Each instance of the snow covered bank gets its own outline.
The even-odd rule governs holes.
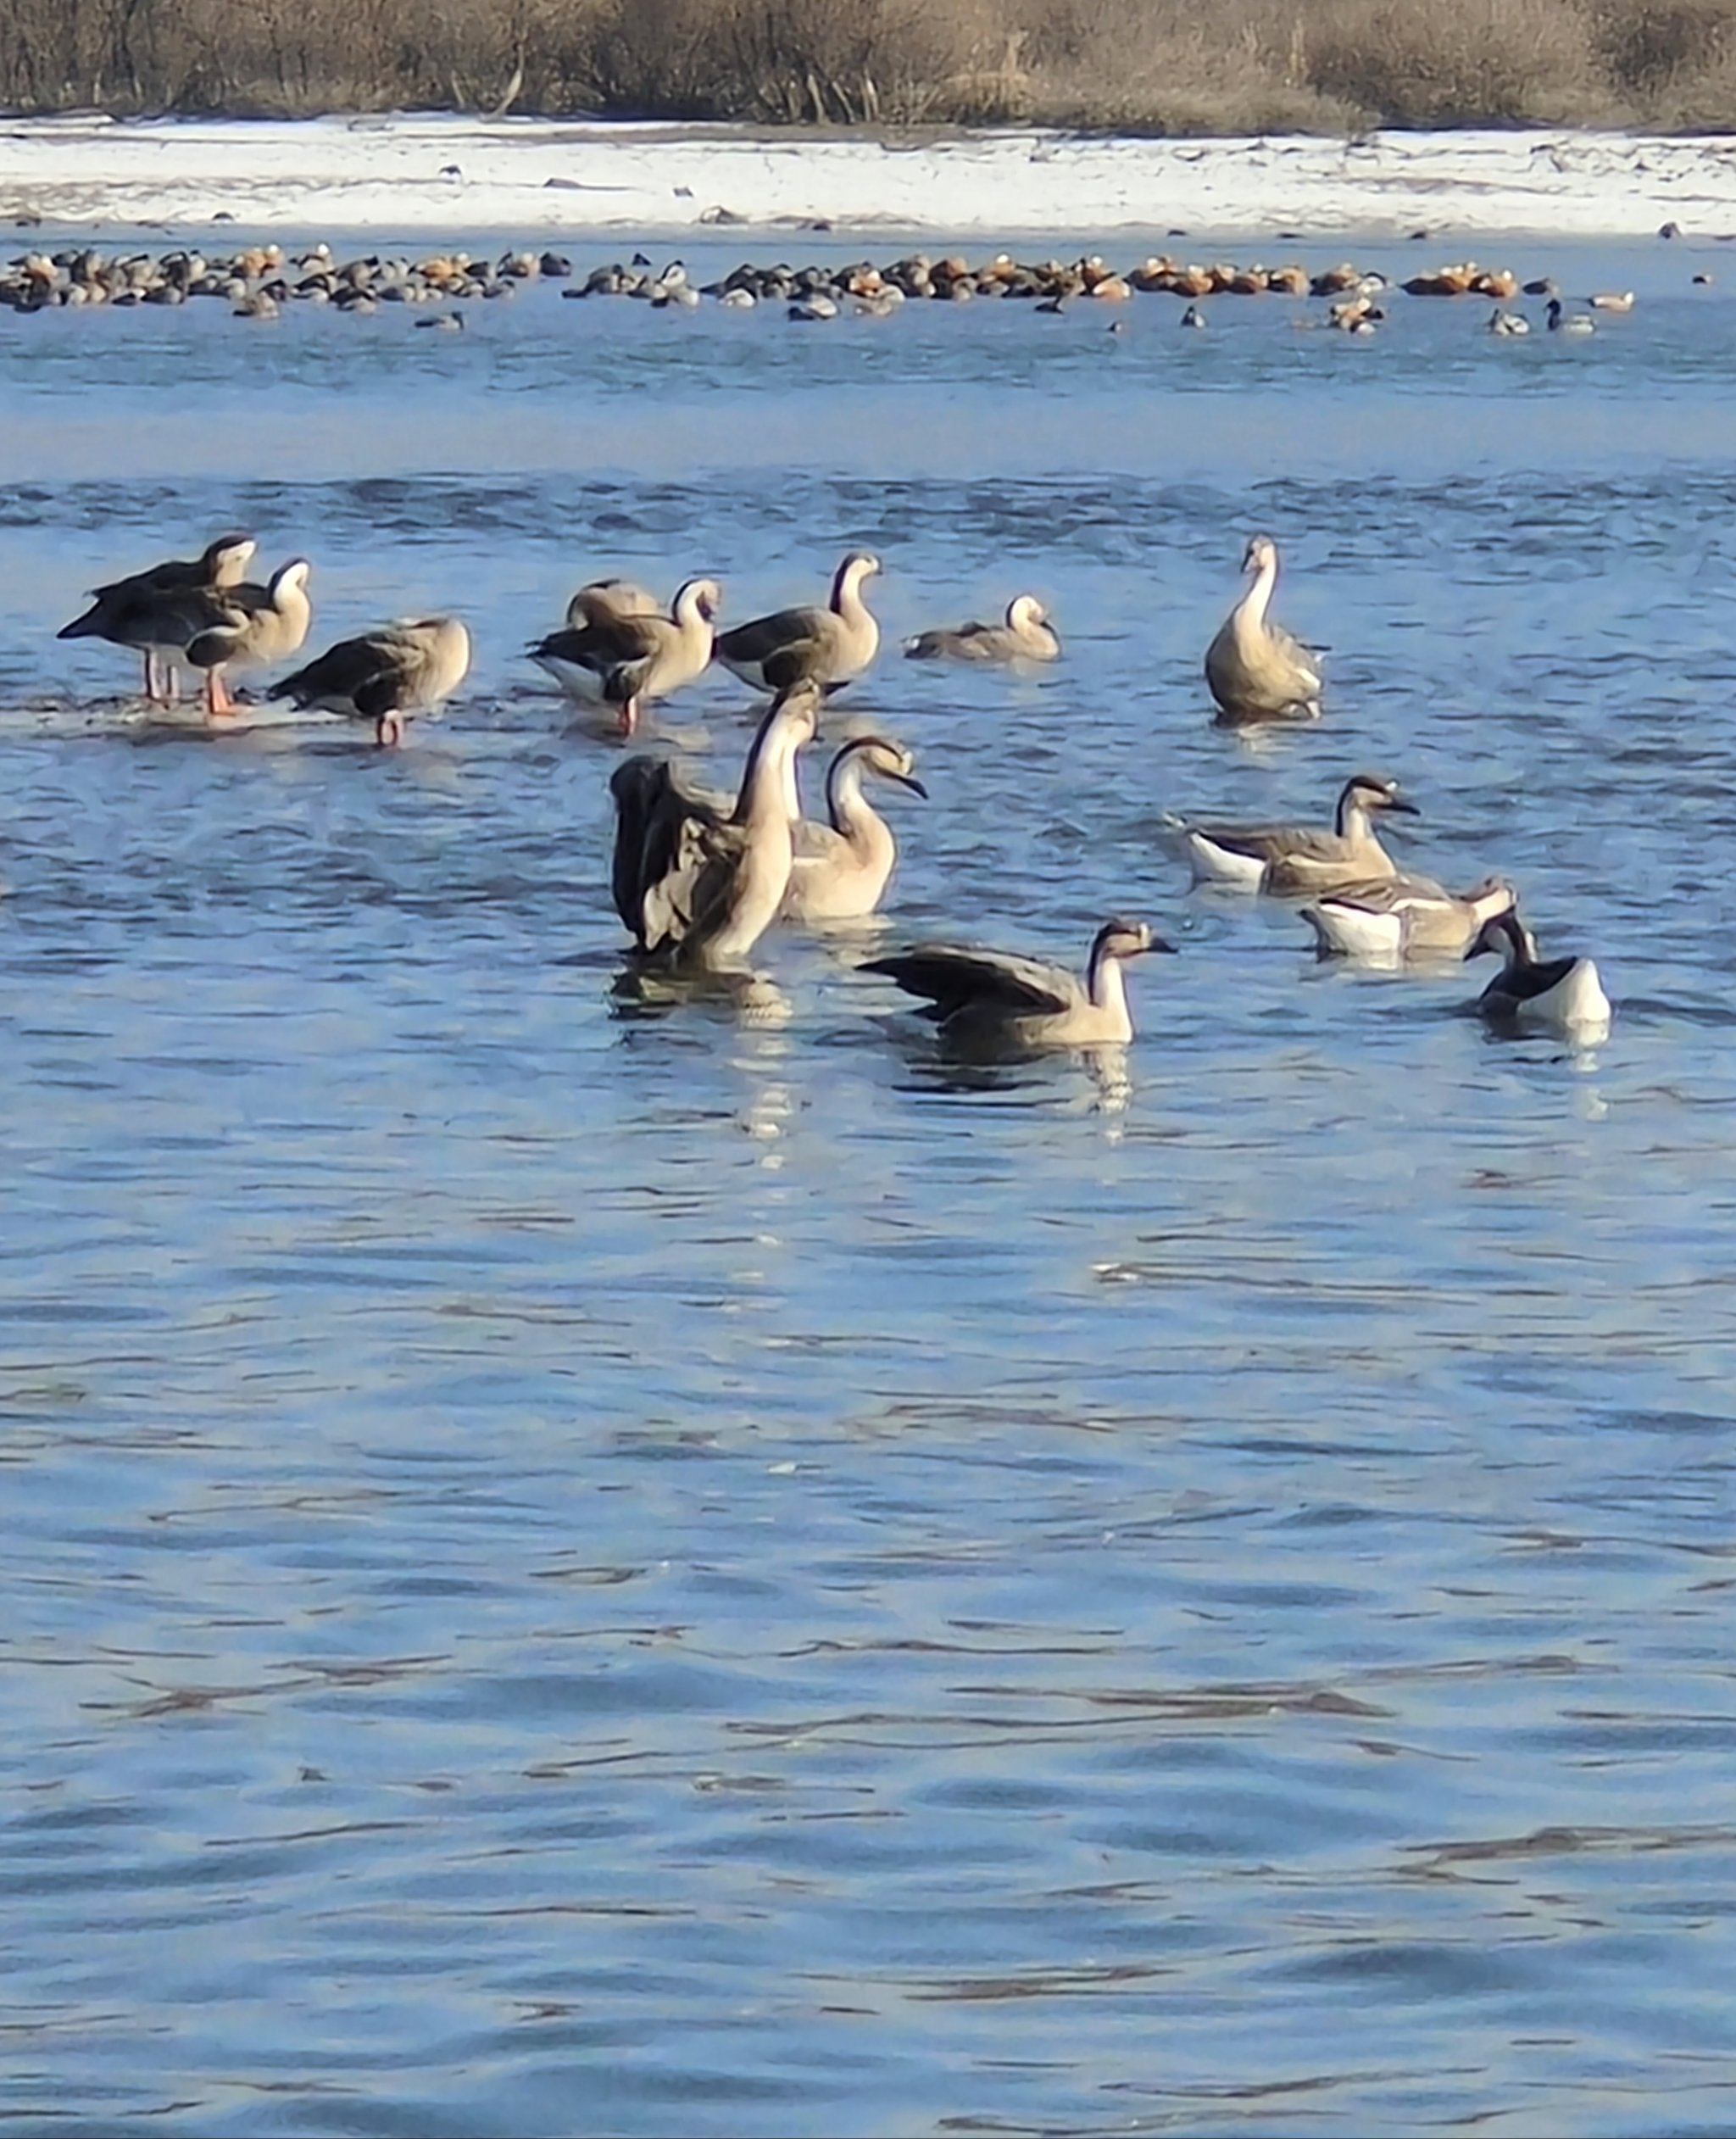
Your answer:
[[[411,116],[291,122],[15,121],[0,129],[0,221],[101,226],[234,224],[336,232],[673,231],[700,225],[1003,233],[1158,231],[1306,235],[1501,232],[1580,237],[1649,235],[1669,220],[1700,237],[1736,227],[1736,140],[1538,132],[1387,134],[1354,142],[1307,137],[1194,142],[1083,138],[1028,131],[917,139],[771,135],[726,129]]]

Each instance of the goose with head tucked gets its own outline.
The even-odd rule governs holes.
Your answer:
[[[337,643],[283,682],[273,694],[290,699],[300,710],[319,710],[374,724],[376,743],[383,746],[402,742],[408,717],[436,708],[456,689],[469,671],[471,649],[467,627],[453,616],[401,620]]]
[[[775,694],[799,681],[811,682],[828,696],[863,672],[874,660],[879,643],[879,626],[863,599],[863,583],[881,570],[879,560],[866,551],[852,550],[842,560],[835,574],[828,606],[797,607],[753,621],[718,636],[715,650],[718,661],[755,689]]]
[[[1147,953],[1175,950],[1143,922],[1118,917],[1107,921],[1095,933],[1083,980],[1066,967],[1015,954],[939,944],[921,944],[906,951],[863,961],[859,970],[885,975],[906,993],[921,999],[918,1014],[932,1021],[949,1043],[1020,1051],[1053,1047],[1120,1045],[1132,1041],[1133,1028],[1122,970],[1126,961]]]
[[[1475,1007],[1490,1022],[1511,1028],[1553,1030],[1582,1040],[1602,1037],[1609,1029],[1613,1012],[1594,962],[1587,957],[1566,956],[1541,960],[1534,935],[1511,908],[1486,920],[1464,955],[1467,961],[1489,951],[1504,954],[1504,969],[1485,987]]]
[[[1399,872],[1373,833],[1372,818],[1380,813],[1419,814],[1415,805],[1401,796],[1396,783],[1382,776],[1360,771],[1346,781],[1339,794],[1333,827],[1251,823],[1195,823],[1169,816],[1166,828],[1179,837],[1192,865],[1194,880],[1283,894],[1318,891],[1395,877]]]
[[[859,920],[876,912],[897,861],[897,847],[893,831],[861,792],[865,775],[893,782],[926,800],[927,790],[915,776],[913,755],[907,749],[879,736],[867,735],[849,740],[833,757],[826,776],[827,825],[803,821],[795,827],[795,854],[783,908],[786,917],[806,922]]]
[[[952,659],[974,662],[1011,663],[1023,661],[1050,662],[1059,658],[1061,649],[1060,639],[1049,621],[1047,610],[1038,598],[1027,593],[1015,596],[1008,604],[1001,626],[970,621],[956,628],[928,630],[905,641],[904,650],[907,658],[922,660]]]
[[[568,627],[576,629],[602,621],[615,621],[626,617],[662,615],[663,605],[655,594],[639,584],[619,577],[587,582],[576,592],[566,606],[565,619]]]
[[[163,637],[179,627],[172,615],[165,618],[165,604],[175,598],[237,587],[258,546],[253,538],[232,532],[211,542],[198,560],[171,560],[93,589],[92,606],[56,633],[60,640],[94,636],[139,652],[143,659],[143,693],[147,703],[173,704],[175,697],[175,665],[185,659],[185,641]]]
[[[1300,911],[1314,931],[1320,955],[1392,960],[1463,952],[1486,922],[1512,909],[1516,900],[1512,885],[1498,877],[1488,877],[1463,894],[1455,894],[1431,878],[1405,873],[1392,877],[1344,886],[1320,894]]]
[[[617,709],[620,733],[635,733],[642,705],[671,695],[702,674],[713,657],[715,622],[722,599],[716,581],[695,577],[679,588],[668,615],[611,612],[608,605],[595,606],[596,587],[582,590],[576,600],[592,596],[591,621],[550,634],[529,649],[529,655],[570,697],[582,703],[609,705]]]
[[[206,712],[214,720],[236,710],[227,679],[236,671],[275,665],[294,655],[304,642],[312,616],[306,584],[312,567],[307,560],[297,558],[279,567],[264,585],[244,581],[224,589],[205,589],[167,599],[159,613],[184,645],[186,662],[204,671]]]
[[[1252,576],[1252,584],[1216,634],[1205,657],[1205,675],[1222,721],[1228,722],[1315,718],[1320,716],[1322,684],[1318,656],[1267,617],[1280,567],[1277,545],[1269,537],[1256,534],[1247,545],[1242,569]]]
[[[776,916],[788,885],[794,855],[797,754],[815,732],[821,699],[819,686],[804,680],[781,693],[762,720],[749,751],[732,809],[691,786],[665,760],[639,755],[618,766],[609,782],[617,814],[611,879],[615,905],[642,959],[682,972],[717,972],[739,965]]]

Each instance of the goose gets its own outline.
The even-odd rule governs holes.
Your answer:
[[[1106,922],[1095,933],[1083,981],[1065,967],[1015,954],[936,944],[920,944],[906,951],[863,961],[858,970],[887,976],[907,994],[923,999],[918,1014],[932,1021],[949,1042],[1015,1049],[1126,1044],[1134,1036],[1122,970],[1124,961],[1149,952],[1173,952],[1174,946],[1155,934],[1145,922],[1117,917]]]
[[[376,742],[381,745],[400,743],[409,716],[435,708],[458,688],[470,666],[470,639],[466,626],[453,616],[439,616],[396,621],[333,645],[278,686],[275,695],[292,699],[299,710],[316,709],[375,723]]]
[[[1193,867],[1194,880],[1283,894],[1332,889],[1394,877],[1400,872],[1373,833],[1371,817],[1377,810],[1419,815],[1415,805],[1400,797],[1394,781],[1362,771],[1347,780],[1339,794],[1333,828],[1281,824],[1196,824],[1171,817],[1166,820],[1167,828],[1180,834]]]
[[[793,860],[795,757],[815,732],[823,694],[817,685],[804,678],[779,694],[760,723],[748,756],[732,810],[696,791],[663,760],[637,755],[617,767],[609,783],[617,815],[611,878],[615,905],[642,958],[682,970],[714,972],[740,963],[776,916],[788,884]]]
[[[1491,313],[1487,330],[1491,336],[1513,337],[1528,335],[1531,323],[1523,315],[1505,310],[1498,305]]]
[[[236,710],[226,679],[231,670],[273,665],[297,653],[305,639],[312,616],[305,586],[312,566],[300,557],[281,566],[264,585],[244,581],[224,589],[205,589],[168,598],[159,610],[161,625],[183,645],[186,662],[205,671],[204,699],[208,716],[214,719]]]
[[[1196,304],[1190,303],[1181,315],[1180,323],[1182,327],[1191,330],[1205,330],[1208,325],[1207,320]]]
[[[1546,308],[1548,331],[1580,336],[1589,335],[1596,331],[1595,323],[1588,314],[1565,314],[1560,298],[1551,298]]]
[[[1592,294],[1586,301],[1593,309],[1620,314],[1630,313],[1635,307],[1635,292],[1630,290],[1621,292],[1605,292]]]
[[[786,917],[804,921],[857,920],[873,914],[884,894],[898,855],[893,831],[862,794],[863,778],[871,773],[899,784],[925,800],[928,791],[914,775],[914,760],[910,751],[878,736],[868,735],[849,740],[834,755],[826,775],[827,825],[800,821],[794,830],[795,852],[783,908]]]
[[[1536,939],[1511,908],[1485,921],[1463,955],[1467,961],[1488,951],[1502,951],[1505,960],[1504,969],[1483,990],[1475,1007],[1490,1022],[1515,1026],[1542,1027],[1583,1038],[1607,1032],[1613,1013],[1594,964],[1589,958],[1568,956],[1544,961],[1538,959]]]
[[[636,731],[641,704],[667,697],[702,674],[713,656],[715,621],[722,599],[717,582],[699,577],[687,582],[678,590],[668,615],[595,611],[596,588],[582,589],[576,602],[592,598],[593,621],[550,634],[529,649],[530,658],[556,680],[569,697],[585,703],[612,705],[619,709],[620,732],[630,736]],[[619,591],[605,599],[618,605]]]
[[[184,655],[184,643],[171,643],[156,635],[162,629],[160,612],[165,597],[235,587],[258,547],[253,538],[237,532],[218,537],[196,560],[169,560],[93,589],[92,607],[58,631],[57,638],[63,640],[93,636],[138,651],[142,655],[144,696],[148,703],[173,704],[175,694],[175,664]]]
[[[639,584],[623,578],[613,577],[587,583],[576,591],[568,603],[565,617],[568,627],[577,630],[591,624],[626,617],[663,614],[663,605],[656,595]]]
[[[1462,952],[1488,920],[1513,909],[1516,899],[1512,886],[1498,877],[1487,878],[1463,895],[1455,895],[1430,878],[1403,875],[1345,886],[1323,894],[1300,911],[1315,932],[1319,955],[1396,958],[1434,953]]]
[[[1059,638],[1049,621],[1047,610],[1034,595],[1019,594],[1008,604],[1003,624],[995,627],[972,621],[954,629],[929,630],[908,639],[903,647],[906,658],[925,660],[948,658],[978,662],[1054,661],[1062,651]]]
[[[867,669],[877,652],[880,630],[861,595],[864,581],[881,570],[879,560],[868,552],[852,550],[837,568],[828,607],[797,607],[750,621],[717,637],[715,656],[736,676],[756,689],[776,694],[799,680],[812,680],[828,695]]]
[[[1205,674],[1223,721],[1319,717],[1322,683],[1316,655],[1283,630],[1266,621],[1278,571],[1278,551],[1271,538],[1260,534],[1249,541],[1242,571],[1254,575],[1254,583],[1230,614],[1211,643],[1205,659]]]

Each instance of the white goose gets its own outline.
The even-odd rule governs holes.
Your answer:
[[[1253,583],[1215,636],[1205,658],[1205,676],[1222,720],[1228,722],[1319,717],[1322,685],[1317,655],[1266,618],[1280,569],[1277,547],[1271,538],[1260,534],[1249,542],[1243,562],[1243,571],[1253,573]]]
[[[1613,1012],[1594,962],[1589,958],[1571,956],[1540,961],[1535,939],[1514,911],[1497,914],[1484,923],[1465,954],[1466,960],[1498,950],[1505,954],[1504,971],[1486,986],[1476,1005],[1481,1015],[1495,1023],[1515,1027],[1550,1029],[1582,1040],[1602,1037],[1610,1028]]]

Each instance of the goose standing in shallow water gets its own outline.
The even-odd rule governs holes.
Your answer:
[[[1429,878],[1402,874],[1387,879],[1348,885],[1322,894],[1300,911],[1314,931],[1320,956],[1394,958],[1464,951],[1485,922],[1513,909],[1516,898],[1511,884],[1491,877],[1461,897]]]
[[[809,922],[859,919],[875,913],[898,858],[893,832],[862,795],[862,779],[869,772],[897,783],[926,800],[927,789],[914,777],[914,760],[909,750],[875,735],[848,741],[833,757],[826,775],[827,826],[802,820],[795,828],[795,852],[783,909],[786,917]]]
[[[923,660],[949,658],[977,662],[1053,661],[1059,657],[1062,648],[1043,604],[1034,595],[1020,594],[1009,602],[1002,625],[995,627],[973,621],[954,629],[928,630],[905,641],[903,651],[907,658]]]
[[[1494,915],[1483,925],[1465,954],[1466,961],[1488,951],[1503,951],[1505,968],[1483,990],[1476,1005],[1480,1014],[1494,1023],[1551,1029],[1581,1039],[1602,1036],[1609,1028],[1613,1013],[1594,963],[1589,958],[1568,956],[1540,961],[1535,939],[1513,911]]]
[[[1083,982],[1066,968],[1015,954],[926,944],[862,963],[859,970],[886,975],[906,993],[923,999],[917,1014],[930,1019],[950,1043],[1021,1050],[1055,1046],[1125,1045],[1134,1035],[1122,970],[1124,961],[1151,951],[1172,952],[1175,946],[1156,936],[1144,922],[1118,918],[1105,922],[1095,934]]]
[[[782,692],[763,719],[748,753],[736,801],[731,811],[687,784],[666,762],[645,755],[618,766],[609,783],[617,811],[611,881],[615,904],[641,955],[682,971],[715,972],[740,963],[776,916],[788,885],[794,854],[796,755],[815,734],[822,697],[818,686],[804,681]]]
[[[1242,570],[1254,575],[1252,586],[1231,612],[1212,641],[1205,658],[1205,675],[1222,719],[1228,721],[1319,717],[1322,682],[1316,655],[1285,631],[1266,621],[1279,568],[1277,548],[1269,537],[1255,535],[1246,547]]]
[[[676,593],[669,615],[610,612],[597,609],[598,586],[581,590],[574,603],[591,599],[592,621],[550,634],[529,649],[530,658],[556,680],[569,696],[582,703],[611,705],[619,710],[620,732],[626,736],[635,732],[642,704],[667,697],[702,674],[713,658],[715,621],[722,600],[715,581],[698,577],[685,583]],[[618,591],[605,599],[612,603],[622,599]]]
[[[864,671],[874,660],[879,643],[879,627],[862,597],[864,582],[882,569],[878,560],[870,553],[853,550],[843,559],[835,575],[828,607],[798,607],[749,621],[716,638],[715,656],[723,666],[757,690],[776,693],[799,681],[810,681],[828,695]]]
[[[162,612],[164,621],[173,619],[175,635],[185,634],[185,660],[204,671],[206,712],[213,719],[233,714],[236,707],[227,684],[231,670],[272,666],[293,655],[303,643],[311,621],[311,606],[305,588],[312,567],[305,559],[295,559],[280,567],[263,587],[246,581],[223,590],[205,590],[169,599]]]
[[[1341,790],[1332,828],[1288,824],[1194,824],[1174,817],[1165,820],[1168,829],[1182,838],[1197,883],[1208,882],[1282,894],[1329,889],[1397,877],[1399,870],[1374,833],[1371,816],[1378,811],[1418,815],[1416,805],[1399,795],[1396,782],[1372,773],[1353,774]]]
[[[332,646],[278,686],[275,695],[291,699],[300,710],[320,710],[374,723],[376,743],[383,746],[402,741],[408,716],[435,708],[455,690],[469,671],[471,643],[466,626],[455,616],[444,616],[396,621]]]
[[[175,698],[175,665],[184,658],[185,641],[169,641],[158,634],[177,627],[164,618],[164,603],[170,598],[237,586],[258,545],[250,537],[231,532],[211,543],[198,560],[167,561],[92,589],[92,606],[56,633],[61,641],[93,636],[139,652],[143,659],[143,694],[148,704],[174,704]]]

